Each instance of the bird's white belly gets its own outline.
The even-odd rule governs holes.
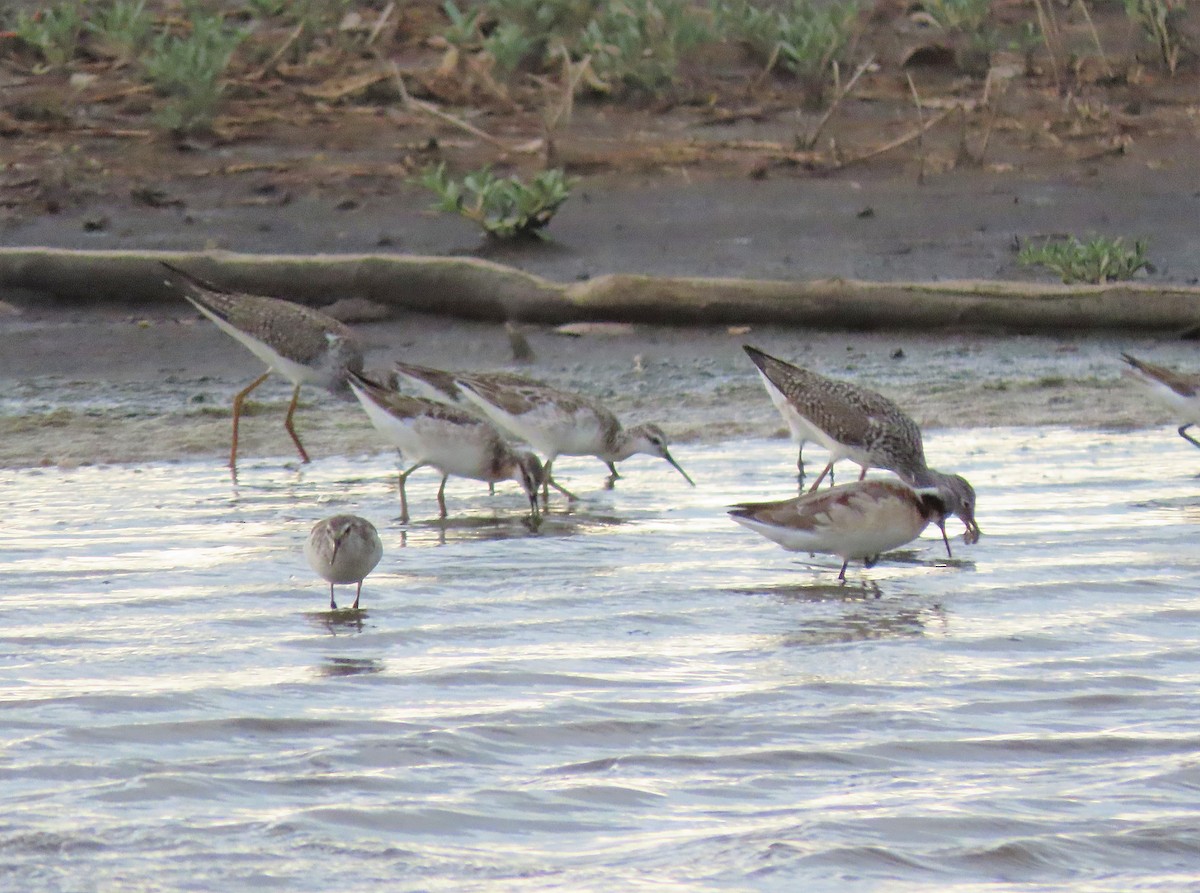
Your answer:
[[[1166,385],[1159,382],[1144,378],[1138,378],[1146,387],[1149,394],[1161,404],[1171,409],[1178,421],[1196,424],[1200,424],[1200,396],[1186,396],[1179,394]]]
[[[272,370],[286,378],[295,385],[308,384],[317,384],[325,386],[331,377],[332,369],[323,366],[311,367],[283,356],[265,342],[239,329],[220,317],[200,307],[201,312],[222,330],[238,341]]]
[[[822,517],[812,529],[765,523],[756,519],[734,516],[734,520],[788,550],[829,553],[848,559],[868,558],[905,544],[916,538],[928,523],[909,505],[897,499],[870,500],[862,498],[851,501],[850,505],[836,506]]]

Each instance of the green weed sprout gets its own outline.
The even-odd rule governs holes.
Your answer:
[[[1059,275],[1064,283],[1083,282],[1098,284],[1103,282],[1127,280],[1149,265],[1146,253],[1147,243],[1142,240],[1135,240],[1132,247],[1127,246],[1121,237],[1111,238],[1092,235],[1087,241],[1081,241],[1073,236],[1065,240],[1047,240],[1040,245],[1026,245],[1018,253],[1018,262],[1025,266],[1042,266]]]
[[[490,237],[498,239],[538,236],[569,196],[575,180],[565,176],[561,169],[542,170],[528,184],[513,176],[498,179],[487,169],[470,172],[459,182],[447,177],[444,162],[426,171],[419,180],[420,184],[438,194],[438,200],[432,207],[438,211],[454,212],[477,223]]]

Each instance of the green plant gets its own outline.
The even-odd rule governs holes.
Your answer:
[[[498,71],[508,74],[528,64],[541,69],[560,64],[564,54],[573,62],[589,61],[589,84],[598,89],[654,89],[674,80],[681,54],[710,36],[689,0],[488,0],[465,12],[452,0],[446,0],[442,7],[449,24],[443,35],[448,43],[460,49],[480,50],[493,58]]]
[[[168,129],[184,132],[203,130],[210,127],[224,89],[222,78],[235,48],[244,35],[239,32],[226,30],[222,18],[193,10],[190,35],[182,37],[165,32],[159,34],[152,43],[150,51],[142,60],[145,75],[159,93],[172,99],[160,115],[160,123]]]
[[[681,54],[705,40],[709,34],[686,0],[620,0],[602,6],[601,11],[586,25],[577,49],[579,56],[590,56],[592,69],[598,78],[612,86],[619,84],[632,89],[653,90],[673,82]]]
[[[282,15],[287,9],[289,5],[288,0],[249,0],[248,5],[253,16],[260,18],[272,18]]]
[[[1043,266],[1059,275],[1064,283],[1081,282],[1097,283],[1130,279],[1139,271],[1150,266],[1146,256],[1146,241],[1135,240],[1132,248],[1125,245],[1121,237],[1111,238],[1093,235],[1083,242],[1073,236],[1063,240],[1047,240],[1040,245],[1025,245],[1018,253],[1018,262],[1025,266]]]
[[[481,36],[480,23],[483,12],[481,8],[472,9],[467,12],[461,11],[453,0],[446,0],[442,8],[450,23],[449,27],[442,33],[448,43],[461,49],[472,49],[478,46]]]
[[[516,70],[528,59],[534,56],[539,47],[538,41],[525,32],[522,27],[512,22],[501,22],[483,39],[482,46],[483,50],[492,57],[500,71],[507,74]]]
[[[1180,40],[1176,20],[1183,10],[1187,0],[1177,0],[1173,3],[1169,0],[1123,0],[1127,16],[1141,28],[1143,32],[1155,42],[1162,60],[1173,76],[1178,64],[1180,49]]]
[[[714,2],[714,12],[721,27],[734,38],[745,43],[756,57],[768,68],[777,65],[791,73],[807,77],[823,75],[845,49],[852,33],[859,11],[855,3],[816,4],[811,0],[792,0],[781,7],[762,8],[744,0],[732,3]]]
[[[146,0],[113,0],[97,10],[92,19],[87,22],[85,27],[99,39],[113,55],[125,62],[131,61],[143,50],[149,39],[153,23],[152,17],[146,10]]]
[[[39,9],[32,13],[23,8],[17,15],[13,30],[19,39],[37,50],[49,66],[57,68],[66,66],[73,58],[77,49],[79,38],[84,26],[84,7],[86,0],[65,0],[60,4]]]
[[[457,213],[478,223],[490,237],[501,239],[538,235],[569,196],[575,180],[566,176],[561,169],[542,170],[528,185],[516,177],[497,178],[487,169],[470,172],[460,182],[448,178],[444,163],[427,170],[420,179],[419,183],[439,195],[433,209]]]
[[[989,14],[990,0],[921,0],[920,8],[928,20],[937,27],[949,31],[957,31],[968,34],[978,34],[982,29]]]

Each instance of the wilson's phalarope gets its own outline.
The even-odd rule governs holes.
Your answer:
[[[502,379],[490,374],[457,376],[456,382],[465,397],[502,429],[527,442],[544,456],[543,497],[548,498],[548,486],[553,486],[571,500],[578,498],[554,480],[551,473],[553,463],[559,455],[596,456],[610,469],[609,486],[620,477],[614,464],[639,452],[663,458],[694,487],[694,482],[671,455],[665,433],[656,424],[646,423],[625,430],[615,415],[594,399],[529,380],[516,382],[509,373]]]
[[[334,594],[334,584],[357,583],[356,597],[351,609],[358,610],[363,579],[378,565],[382,555],[382,544],[375,527],[366,519],[353,515],[336,515],[315,524],[304,546],[304,554],[314,571],[330,583],[330,609],[337,610]]]
[[[937,487],[950,514],[958,515],[966,527],[965,542],[976,543],[981,533],[974,519],[975,493],[968,481],[958,475],[948,475],[929,468],[925,459],[921,432],[915,422],[892,401],[869,389],[847,382],[825,377],[773,357],[747,344],[744,349],[769,385],[773,400],[779,395],[787,408],[781,410],[791,429],[824,446],[830,454],[828,463],[808,492],[814,492],[837,460],[846,458],[861,466],[860,482],[871,466],[893,471],[915,488]]]
[[[233,429],[229,465],[236,469],[239,421],[244,399],[274,371],[291,381],[294,388],[284,425],[304,462],[311,461],[293,426],[293,418],[302,384],[312,384],[334,391],[344,389],[347,371],[360,372],[363,366],[363,352],[359,339],[347,326],[315,310],[285,300],[224,290],[162,261],[164,267],[174,275],[166,284],[182,289],[184,297],[222,330],[244,345],[268,366],[268,370],[236,395],[233,402]]]
[[[467,373],[450,372],[435,368],[396,361],[392,366],[398,378],[398,385],[407,385],[413,388],[417,395],[435,401],[460,406],[477,411],[475,404],[465,399],[456,381],[461,375],[494,384],[518,386],[523,385],[545,386],[542,382],[517,373],[502,371]]]
[[[916,538],[930,522],[944,520],[946,506],[936,489],[916,490],[901,481],[890,479],[870,479],[837,486],[781,501],[737,505],[728,511],[733,520],[780,545],[786,550],[833,553],[844,559],[838,579],[844,581],[846,568],[851,559],[864,559],[866,566],[871,568],[881,553],[905,544]]]
[[[488,482],[513,479],[521,485],[530,501],[532,518],[536,524],[539,514],[537,495],[543,472],[540,460],[530,452],[515,450],[506,443],[491,423],[471,412],[424,398],[404,395],[380,386],[356,373],[350,373],[350,386],[375,428],[397,447],[411,466],[399,476],[402,524],[409,520],[406,492],[406,479],[419,468],[430,466],[443,473],[438,498],[441,519],[447,516],[444,491],[448,476],[453,475]]]
[[[1200,442],[1187,433],[1187,429],[1196,424],[1200,424],[1200,375],[1182,373],[1140,360],[1123,352],[1121,357],[1131,367],[1124,373],[1145,387],[1150,394],[1174,413],[1177,419],[1185,422],[1177,430],[1180,436],[1195,446],[1200,448]]]

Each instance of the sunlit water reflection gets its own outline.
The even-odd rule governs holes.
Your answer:
[[[561,460],[555,471],[588,498],[573,514],[555,513],[535,536],[522,521],[517,489],[451,482],[449,524],[432,523],[437,475],[419,472],[408,485],[415,524],[400,527],[392,458],[325,459],[299,470],[282,460],[246,463],[236,483],[212,463],[0,472],[4,572],[0,580],[0,888],[18,890],[450,890],[1007,889],[1182,890],[1200,873],[1200,720],[1196,524],[1200,519],[1200,454],[1167,431],[1124,433],[1004,430],[934,434],[927,445],[933,464],[962,472],[977,486],[984,539],[947,559],[934,532],[836,586],[837,558],[790,555],[727,520],[724,505],[794,493],[792,448],[780,440],[679,448],[676,455],[700,485],[693,491],[664,463],[635,458],[613,492],[598,490],[605,469],[598,462]],[[299,548],[315,519],[348,510],[375,520],[385,543],[384,561],[363,587],[364,613],[326,612],[327,588],[307,570]]]

